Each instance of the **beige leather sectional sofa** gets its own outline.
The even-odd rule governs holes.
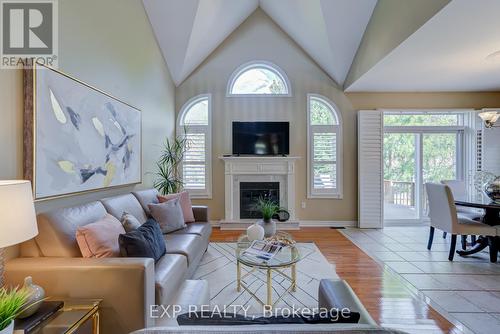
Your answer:
[[[54,296],[78,298],[102,298],[101,319],[102,333],[127,333],[141,328],[154,326],[154,322],[149,316],[150,305],[158,304],[169,305],[181,294],[186,279],[192,276],[208,246],[212,229],[208,221],[207,207],[193,206],[196,223],[189,223],[185,229],[165,235],[167,253],[155,264],[152,259],[142,258],[82,258],[75,236],[77,228],[96,221],[108,213],[119,219],[124,211],[133,215],[144,223],[148,216],[148,203],[157,202],[157,190],[147,189],[109,198],[74,207],[64,208],[38,215],[39,234],[36,238],[21,245],[21,256],[6,263],[6,282],[19,285],[25,276],[32,276],[34,281],[44,287],[48,296]]]

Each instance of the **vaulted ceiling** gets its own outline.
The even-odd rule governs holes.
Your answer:
[[[259,7],[278,25],[335,81],[347,91],[421,91],[500,90],[500,20],[496,17],[500,10],[500,0],[483,0],[479,3],[468,0],[419,0],[411,1],[389,0],[177,0],[143,0],[144,6],[174,82],[178,86],[247,18]],[[487,56],[498,51],[497,56]]]
[[[143,0],[145,8],[175,84],[179,86],[196,68],[207,57],[259,6],[339,84],[343,83],[377,0],[259,0]]]
[[[483,0],[479,1],[461,0],[453,0],[445,6],[424,24],[365,73],[345,90],[350,91],[500,91],[500,0]]]

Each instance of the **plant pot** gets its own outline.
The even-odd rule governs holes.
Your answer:
[[[13,334],[14,328],[14,320],[12,320],[10,324],[8,325],[10,326],[8,326],[2,330],[0,330],[0,334]]]
[[[273,236],[276,234],[276,223],[274,220],[270,219],[266,220],[262,219],[263,220],[258,221],[258,224],[262,226],[264,229],[264,236],[265,238]]]

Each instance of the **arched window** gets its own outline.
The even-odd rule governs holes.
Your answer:
[[[309,94],[307,99],[308,107],[308,191],[308,197],[313,198],[342,198],[342,128],[341,117],[334,103],[322,96],[314,94]]]
[[[234,71],[228,83],[227,96],[291,96],[290,84],[286,75],[279,67],[271,63],[263,61],[256,61],[244,64]]]
[[[182,164],[182,175],[185,189],[189,192],[192,197],[205,198],[211,197],[211,95],[205,94],[194,97],[185,103],[180,112],[177,132],[182,135],[185,135],[188,140],[187,151],[184,156]]]

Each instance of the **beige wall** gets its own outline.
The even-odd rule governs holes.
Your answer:
[[[500,92],[430,92],[426,93],[346,93],[355,110],[369,109],[398,108],[403,109],[420,108],[424,109],[441,108],[445,109],[460,108],[478,109],[485,108],[496,108],[500,107]]]
[[[303,157],[298,163],[296,183],[297,187],[295,203],[297,215],[302,220],[337,221],[357,221],[357,159],[356,110],[363,109],[390,108],[476,108],[500,106],[500,93],[358,93],[344,94],[328,76],[277,26],[260,10],[257,10],[184,82],[176,90],[176,107],[177,113],[186,101],[199,94],[211,93],[213,97],[213,198],[209,200],[195,200],[194,203],[210,205],[212,220],[222,219],[224,215],[224,175],[223,164],[218,157],[231,152],[231,121],[236,120],[278,120],[289,121],[291,125],[291,155]],[[307,200],[306,175],[306,93],[321,93],[333,100],[339,108],[344,122],[344,196],[343,200],[329,199]],[[253,60],[266,60],[275,63],[286,72],[291,82],[293,97],[262,97],[256,98],[226,97],[226,86],[231,73],[241,64]],[[306,201],[306,209],[301,208],[301,201]]]
[[[306,183],[306,97],[306,93],[315,93],[324,95],[334,101],[340,109],[344,122],[344,132],[352,135],[355,131],[355,114],[348,100],[343,93],[327,75],[261,10],[257,10],[176,90],[176,107],[178,111],[187,100],[196,95],[204,93],[212,93],[213,109],[213,199],[194,201],[210,205],[212,219],[222,219],[224,214],[224,179],[223,162],[217,157],[231,152],[231,122],[237,120],[278,120],[290,122],[290,155],[302,157],[297,163],[296,192],[295,204],[297,216],[302,219],[329,220],[352,220],[356,218],[356,188],[349,186],[356,182],[354,158],[356,150],[356,141],[346,140],[344,144],[345,155],[344,200],[307,200]],[[292,97],[260,97],[254,98],[234,97],[226,98],[226,88],[229,77],[238,66],[251,60],[265,60],[275,63],[287,73],[292,85]],[[306,209],[301,208],[301,201],[306,201]]]
[[[154,165],[159,153],[159,146],[165,137],[173,135],[174,128],[174,93],[175,89],[153,34],[141,1],[137,0],[110,0],[104,1],[90,0],[59,1],[59,69],[103,90],[141,109],[143,120],[143,161],[144,183],[138,187],[148,187],[152,185],[150,172],[154,172]],[[23,112],[22,93],[22,73],[16,70],[0,70],[0,179],[22,179],[22,116]],[[121,188],[37,203],[38,211],[85,202],[112,195],[130,191],[131,187]]]

